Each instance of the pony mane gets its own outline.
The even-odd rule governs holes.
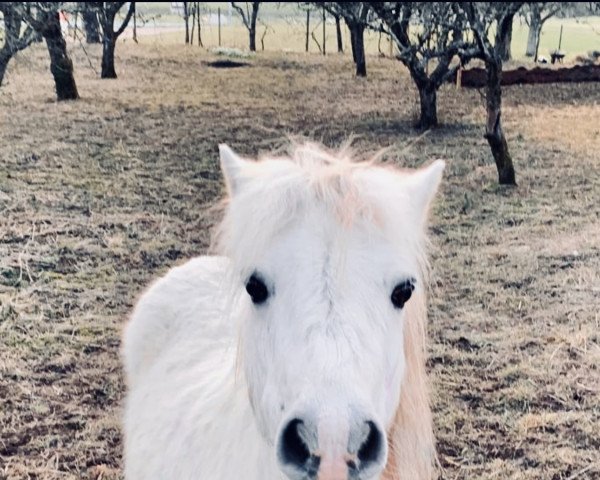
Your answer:
[[[225,211],[223,219],[214,232],[211,250],[217,253],[229,257],[239,272],[246,273],[256,264],[269,240],[289,226],[292,222],[316,207],[324,208],[342,228],[348,228],[359,222],[371,224],[389,236],[402,238],[404,244],[411,245],[410,255],[417,259],[417,266],[424,279],[428,270],[424,248],[427,242],[422,232],[394,230],[396,220],[408,214],[409,197],[402,199],[403,192],[398,191],[398,180],[408,175],[400,169],[378,163],[381,152],[366,160],[356,160],[348,146],[334,152],[314,143],[292,144],[289,156],[273,157],[263,156],[256,161],[246,160],[249,168],[239,192],[225,199],[221,207]],[[378,181],[376,189],[372,180]]]

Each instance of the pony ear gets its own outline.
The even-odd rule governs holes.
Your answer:
[[[227,189],[230,196],[233,196],[238,193],[244,176],[244,172],[248,167],[248,162],[237,155],[230,147],[225,144],[219,144],[220,162],[221,169],[224,176]]]
[[[446,163],[442,160],[437,160],[428,166],[418,170],[409,177],[409,188],[413,205],[420,214],[420,218],[422,218],[424,223],[429,211],[429,207],[433,199],[441,181],[443,171]]]

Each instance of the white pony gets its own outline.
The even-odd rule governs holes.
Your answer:
[[[221,256],[202,256],[172,270],[142,296],[125,331],[123,353],[128,385],[125,416],[125,475],[127,480],[312,480],[427,480],[433,475],[434,446],[424,366],[426,269],[426,216],[441,177],[444,163],[440,160],[418,171],[402,171],[370,162],[352,162],[344,151],[333,155],[311,144],[296,147],[290,158],[241,159],[225,145],[220,146],[221,165],[229,193],[227,209],[217,237]]]

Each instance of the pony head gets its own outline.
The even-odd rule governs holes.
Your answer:
[[[221,252],[230,258],[243,296],[239,358],[246,378],[249,398],[260,433],[272,448],[282,471],[292,480],[311,479],[330,480],[378,478],[388,463],[389,436],[397,420],[403,382],[409,367],[405,334],[409,323],[420,321],[411,310],[424,296],[426,276],[425,227],[429,205],[441,179],[444,163],[440,160],[421,170],[403,171],[369,162],[353,162],[345,152],[331,154],[312,144],[298,146],[288,158],[242,159],[227,146],[220,145],[221,164],[229,195],[229,204],[220,232]]]

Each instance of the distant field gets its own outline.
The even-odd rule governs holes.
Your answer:
[[[563,33],[561,46],[561,50],[565,51],[568,55],[567,60],[571,59],[575,56],[585,54],[592,50],[600,50],[600,17],[586,17],[579,19],[560,19],[554,18],[549,20],[544,24],[539,49],[539,54],[548,56],[549,53],[557,49],[559,44],[561,26],[563,26]],[[515,20],[513,34],[512,51],[516,58],[524,57],[526,46],[528,30],[528,26]]]
[[[257,36],[257,48],[261,49],[261,39],[266,27],[267,33],[264,39],[264,48],[268,51],[288,51],[301,52],[305,51],[306,26],[304,14],[299,14],[295,6],[283,3],[280,8],[275,4],[267,4],[262,7],[262,21],[259,26]],[[567,52],[567,61],[573,60],[575,56],[585,54],[591,50],[600,50],[600,17],[585,17],[576,19],[551,19],[545,23],[540,44],[539,53],[546,56],[558,47],[561,24],[564,28],[561,49]],[[204,45],[209,48],[218,45],[218,29],[216,23],[216,13],[219,6],[222,12],[222,46],[248,48],[248,35],[236,12],[232,10],[230,23],[227,2],[203,3],[203,17],[202,36]],[[138,8],[145,18],[154,19],[147,23],[151,32],[155,26],[158,43],[183,43],[184,20],[179,16],[171,13],[169,3],[165,2],[150,3],[141,1]],[[515,60],[524,60],[528,29],[525,23],[518,19],[514,23],[512,50]],[[366,39],[366,49],[369,54],[383,53],[389,56],[390,46],[385,36],[380,43],[378,33],[368,32]],[[333,53],[337,51],[335,26],[330,18],[326,28],[326,50]],[[321,19],[320,11],[313,11],[311,17],[311,29],[319,43],[322,43],[322,27],[317,26]],[[345,49],[349,51],[349,34],[345,26],[343,32]],[[310,44],[310,52],[319,52],[317,45],[311,37]],[[169,33],[160,33],[160,25],[168,25],[170,29]],[[172,32],[173,27],[180,28],[180,32]]]
[[[369,55],[367,79],[355,79],[350,56],[265,52],[248,59],[249,67],[232,70],[208,68],[215,55],[162,36],[118,43],[115,81],[98,79],[101,48],[70,43],[81,100],[56,103],[45,48],[37,44],[11,61],[0,97],[0,480],[121,480],[121,417],[124,386],[119,355],[120,331],[142,289],[169,268],[205,251],[216,219],[211,208],[224,193],[216,145],[226,142],[247,157],[282,148],[290,135],[301,135],[334,147],[354,135],[357,152],[371,152],[390,146],[385,161],[408,166],[423,165],[436,158],[446,158],[447,168],[430,224],[433,244],[429,363],[442,480],[599,480],[600,418],[600,136],[598,83],[505,87],[503,119],[517,170],[518,188],[499,188],[489,149],[483,136],[485,112],[479,92],[446,85],[439,92],[440,127],[421,137],[412,127],[418,111],[418,96],[406,70],[396,61]],[[278,33],[268,37],[270,48],[297,43]]]

